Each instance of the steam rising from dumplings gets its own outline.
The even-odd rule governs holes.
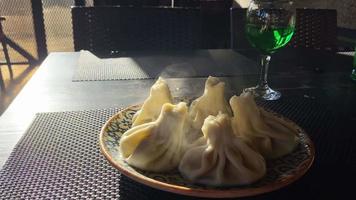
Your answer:
[[[193,182],[208,185],[217,186],[240,185],[253,183],[264,176],[266,172],[266,167],[264,158],[245,143],[241,138],[234,135],[231,125],[230,117],[225,114],[219,114],[216,117],[212,116],[208,116],[205,120],[202,129],[204,136],[206,139],[206,143],[202,145],[198,145],[194,146],[187,151],[181,161],[179,166],[179,170],[184,177]]]
[[[172,97],[168,86],[166,82],[160,76],[157,81],[155,83],[151,88],[149,97],[145,100],[142,106],[141,110],[138,111],[133,117],[132,122],[133,120],[132,127],[149,122],[153,121],[157,119],[160,113],[163,104],[168,103],[172,103]]]
[[[143,124],[130,129],[123,134],[120,141],[120,150],[125,160],[131,165],[144,170],[156,172],[162,172],[171,170],[177,167],[183,155],[183,145],[182,145],[184,133],[184,127],[186,119],[188,115],[188,109],[186,103],[181,102],[180,104],[174,105],[168,103],[163,105],[161,113],[156,121]]]
[[[270,113],[265,111],[257,106],[251,93],[243,93],[239,96],[233,96],[230,100],[230,104],[234,114],[233,123],[234,132],[238,135],[242,136],[247,142],[267,159],[271,159],[280,157],[289,153],[294,149],[298,142],[297,131],[288,123],[275,116]]]

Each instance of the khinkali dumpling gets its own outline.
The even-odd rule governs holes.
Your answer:
[[[297,131],[290,124],[268,112],[258,107],[255,102],[252,94],[248,93],[243,93],[239,96],[233,96],[230,100],[230,104],[234,114],[233,121],[233,128],[236,135],[239,135],[246,139],[247,142],[267,159],[271,159],[280,157],[289,153],[295,148],[298,142]]]
[[[179,165],[179,170],[183,176],[192,182],[202,184],[214,186],[243,185],[252,183],[258,180],[264,176],[266,172],[266,164],[264,158],[250,147],[238,136],[234,135],[231,125],[231,118],[225,114],[219,114],[216,116],[208,116],[205,120],[202,129],[206,142],[192,147],[186,151]]]
[[[168,86],[164,79],[163,80],[160,76],[157,81],[155,83],[151,88],[149,97],[145,100],[143,104],[141,109],[133,116],[132,122],[132,127],[149,122],[151,122],[157,119],[160,113],[163,104],[168,103],[172,103],[172,97]]]
[[[123,157],[130,165],[144,170],[156,172],[163,172],[171,170],[177,167],[181,159],[184,150],[182,145],[187,117],[188,117],[188,108],[186,103],[181,102],[180,104],[174,105],[167,103],[163,105],[161,112],[157,120],[155,121],[139,125],[130,129],[123,134],[121,138],[119,147]]]
[[[220,81],[218,78],[209,76],[205,83],[205,87],[203,95],[198,98],[191,103],[189,114],[191,118],[192,122],[193,128],[200,130],[204,122],[205,118],[211,115],[216,116],[219,112],[224,113],[231,115],[231,110],[229,105],[225,97],[225,83]]]

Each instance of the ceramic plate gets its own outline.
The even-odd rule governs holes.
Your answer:
[[[129,107],[110,118],[103,127],[100,134],[100,147],[103,154],[109,162],[123,174],[136,181],[151,187],[170,192],[186,195],[200,197],[220,198],[237,197],[251,196],[268,192],[281,188],[295,181],[307,172],[313,162],[314,156],[314,148],[312,142],[304,131],[297,125],[293,122],[275,113],[275,115],[292,124],[298,132],[300,143],[294,151],[287,155],[278,159],[267,161],[267,173],[265,177],[259,181],[251,185],[231,187],[212,187],[193,184],[183,178],[177,170],[169,173],[154,173],[145,171],[132,167],[125,162],[118,148],[120,139],[122,134],[131,127],[131,120],[134,114],[140,109],[139,105]]]

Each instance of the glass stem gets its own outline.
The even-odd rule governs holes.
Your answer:
[[[268,82],[267,84],[268,76],[268,70],[271,57],[270,55],[262,55],[261,58],[261,66],[260,79],[258,84],[258,88],[263,89],[267,89],[268,87]]]

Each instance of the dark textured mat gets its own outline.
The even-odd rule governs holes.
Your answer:
[[[97,110],[73,112],[45,113],[38,114],[30,127],[15,148],[0,173],[0,199],[125,199],[196,199],[192,197],[187,197],[157,190],[135,182],[123,176],[107,162],[100,153],[98,143],[98,135],[102,126],[109,117],[116,113],[119,109]],[[315,199],[337,195],[341,198],[348,190],[347,179],[353,179],[355,159],[354,154],[355,138],[351,132],[341,128],[343,124],[341,116],[329,110],[327,106],[318,102],[314,99],[298,97],[288,97],[275,102],[265,102],[259,103],[295,121],[309,133],[316,146],[316,159],[312,168],[305,176],[295,183],[278,191],[254,197],[247,199],[299,199],[307,197],[311,197]]]

